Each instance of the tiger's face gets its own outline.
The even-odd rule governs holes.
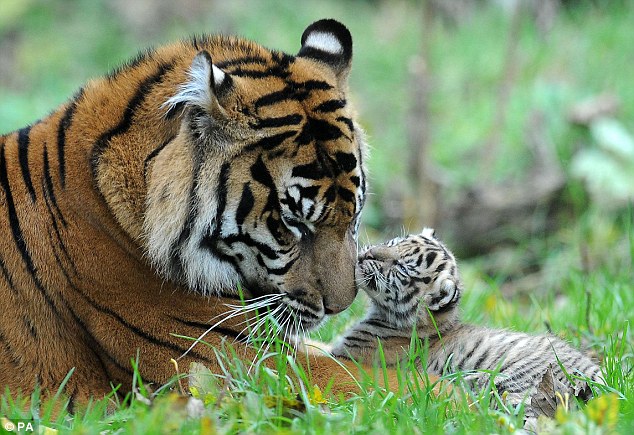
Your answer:
[[[240,284],[249,296],[265,298],[287,306],[295,319],[296,328],[312,329],[328,314],[339,312],[351,304],[356,294],[355,275],[357,230],[365,193],[365,177],[363,167],[364,137],[354,121],[346,93],[346,78],[350,67],[352,44],[349,32],[343,25],[331,20],[322,20],[308,27],[302,37],[302,47],[297,57],[270,51],[241,40],[221,40],[213,43],[237,46],[241,54],[229,57],[212,44],[195,55],[185,81],[165,104],[166,116],[180,116],[180,132],[153,157],[149,176],[144,227],[148,256],[164,275],[186,283],[192,289],[204,294],[237,292]]]
[[[436,317],[446,314],[453,315],[461,296],[462,289],[454,256],[434,235],[434,229],[426,228],[419,234],[395,238],[383,244],[373,246],[363,252],[359,257],[357,268],[357,278],[359,285],[371,299],[375,308],[382,313],[383,317],[399,328],[410,328],[416,324],[423,327],[432,325],[430,315]]]

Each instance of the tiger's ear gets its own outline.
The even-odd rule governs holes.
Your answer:
[[[334,71],[337,77],[340,88],[345,85],[351,67],[352,53],[352,38],[350,32],[344,25],[337,21],[332,19],[325,19],[315,22],[308,26],[303,33],[301,39],[302,46],[298,53],[298,57],[310,58],[327,65]]]
[[[221,104],[222,96],[228,92],[232,86],[233,82],[231,76],[214,65],[210,55],[207,51],[203,50],[198,53],[194,58],[188,71],[188,80],[179,86],[178,93],[166,101],[165,105],[172,109],[178,105],[183,104],[187,106],[196,107],[205,111],[213,118],[217,119],[226,117],[226,113]]]

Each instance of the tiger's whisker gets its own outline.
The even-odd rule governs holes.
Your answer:
[[[264,307],[256,307],[245,310],[230,310],[226,312],[220,314],[226,316],[226,317],[218,321],[199,336],[179,358],[183,358],[185,356],[214,329],[223,323],[231,319],[236,317],[256,310]],[[220,315],[214,317],[214,319],[219,317]]]

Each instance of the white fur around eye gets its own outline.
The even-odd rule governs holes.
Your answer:
[[[408,274],[409,276],[409,271],[407,267],[403,264],[399,262],[398,261],[395,265],[396,270],[402,274],[407,276]]]
[[[333,34],[324,32],[313,32],[308,35],[304,45],[323,51],[334,54],[340,54],[343,52],[343,48],[340,42]]]
[[[294,201],[299,202],[301,197],[301,193],[297,187],[295,186],[291,186],[287,191],[288,194]]]

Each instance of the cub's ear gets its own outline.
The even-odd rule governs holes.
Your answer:
[[[305,29],[301,38],[301,48],[297,56],[309,58],[316,60],[327,65],[332,68],[336,75],[340,86],[345,85],[346,80],[351,67],[352,53],[352,38],[350,32],[344,25],[337,21],[332,19],[324,19],[313,23]]]
[[[231,88],[233,84],[231,76],[213,64],[210,54],[204,50],[198,53],[194,58],[188,71],[188,80],[179,86],[177,93],[166,101],[165,105],[171,110],[178,105],[182,105],[196,107],[205,111],[214,118],[225,117],[225,112],[220,103],[222,96],[226,94]]]
[[[435,238],[435,231],[433,228],[425,227],[420,234],[421,236],[429,238]]]

